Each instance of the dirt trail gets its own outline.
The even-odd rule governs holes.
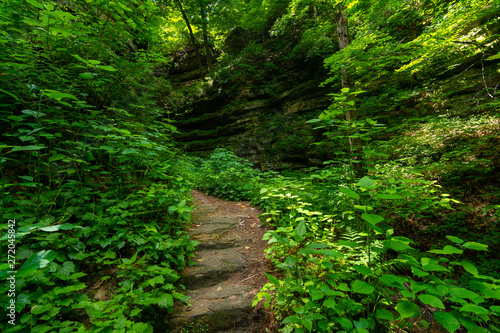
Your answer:
[[[266,257],[264,250],[268,243],[261,239],[266,230],[261,224],[258,216],[261,212],[247,202],[228,202],[193,190],[194,204],[193,222],[190,232],[191,236],[200,242],[194,260],[195,264],[189,267],[182,273],[183,283],[187,289],[187,296],[191,296],[190,305],[178,304],[170,320],[172,331],[177,332],[231,332],[235,333],[262,332],[264,326],[262,309],[255,309],[251,306],[253,298],[267,281],[264,273],[273,269]]]

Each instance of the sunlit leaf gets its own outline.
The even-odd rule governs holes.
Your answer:
[[[482,251],[488,251],[488,245],[483,244],[475,242],[467,242],[463,244],[463,247],[470,249]]]
[[[420,294],[418,297],[418,299],[424,303],[434,307],[441,309],[445,309],[444,305],[440,299],[435,296],[428,294]]]
[[[356,199],[360,199],[360,196],[355,192],[348,188],[344,187],[339,187],[339,190],[350,197]]]
[[[12,152],[17,151],[34,151],[43,149],[47,148],[47,147],[35,145],[30,145],[26,146],[16,147],[11,150]]]
[[[478,277],[478,271],[476,267],[472,264],[468,262],[464,261],[461,261],[460,264],[466,271],[474,276]]]
[[[364,281],[356,280],[351,283],[351,290],[354,292],[364,294],[371,294],[375,290],[374,287]]]

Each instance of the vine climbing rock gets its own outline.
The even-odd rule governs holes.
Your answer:
[[[266,258],[265,249],[268,242],[261,240],[265,230],[259,218],[260,211],[246,202],[232,202],[221,200],[193,190],[194,205],[195,210],[190,231],[192,238],[199,241],[193,265],[186,268],[182,274],[182,283],[187,287],[188,304],[179,303],[169,320],[171,331],[176,332],[229,332],[240,333],[264,331],[261,327],[264,312],[262,308],[252,308],[252,300],[264,284],[268,282],[264,272],[272,270],[270,262]]]

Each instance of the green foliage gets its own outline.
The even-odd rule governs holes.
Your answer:
[[[461,257],[464,252],[488,250],[487,246],[476,242],[466,242],[457,237],[449,236],[450,245],[424,254],[413,248],[410,239],[395,235],[389,221],[377,212],[390,210],[405,215],[419,208],[433,210],[440,206],[449,206],[449,200],[433,196],[431,187],[424,186],[418,195],[410,195],[418,186],[407,186],[409,180],[398,180],[385,169],[379,175],[387,176],[379,179],[363,177],[351,189],[333,184],[328,187],[336,190],[337,204],[328,203],[329,215],[322,213],[322,183],[314,183],[319,175],[314,173],[298,181],[284,179],[262,188],[259,203],[266,208],[267,219],[276,229],[268,232],[265,237],[270,242],[269,255],[283,274],[280,280],[268,274],[270,282],[261,290],[254,303],[262,299],[278,313],[284,332],[308,331],[312,332],[343,331],[362,328],[368,331],[382,330],[389,331],[396,322],[401,328],[414,324],[414,318],[424,327],[433,324],[424,320],[420,304],[439,309],[434,314],[434,320],[452,332],[461,324],[470,329],[484,330],[484,326],[493,329],[499,323],[494,305],[498,300],[499,282],[493,278],[480,272],[476,266]],[[459,275],[465,277],[459,285],[456,281]],[[412,273],[399,275],[400,270]],[[395,289],[400,295],[395,299]],[[418,184],[417,180],[411,180],[412,184]]]
[[[254,177],[259,173],[252,168],[252,164],[237,156],[234,153],[222,148],[217,148],[207,160],[199,160],[193,159],[190,163],[190,173],[195,187],[212,195],[227,199],[239,201],[251,199],[255,186],[255,181]]]
[[[447,236],[449,244],[425,253],[412,246],[413,240],[396,234],[396,228],[409,219],[441,214],[459,202],[440,192],[435,182],[425,180],[416,170],[397,163],[383,163],[381,157],[388,157],[369,143],[374,131],[369,129],[377,122],[367,118],[365,126],[361,120],[342,121],[337,118],[355,105],[346,88],[342,93],[334,96],[336,102],[317,118],[309,121],[327,126],[326,135],[333,141],[343,134],[349,139],[360,138],[366,143],[359,153],[369,175],[360,178],[354,170],[354,156],[350,155],[337,165],[296,178],[270,177],[261,187],[259,200],[253,200],[265,209],[267,220],[274,228],[263,237],[270,243],[269,256],[281,273],[281,279],[267,274],[270,281],[255,298],[254,304],[264,299],[264,306],[271,307],[281,322],[281,332],[320,332],[339,331],[352,332],[389,331],[414,327],[429,329],[435,321],[451,333],[460,328],[482,332],[499,330],[499,320],[495,305],[498,300],[500,283],[492,274],[468,260],[474,251],[488,252],[488,245],[479,242],[463,240],[455,236]]]
[[[193,254],[196,243],[188,238],[184,230],[190,221],[190,190],[175,165],[176,153],[171,136],[176,130],[168,121],[160,121],[161,111],[152,105],[153,87],[142,85],[153,66],[164,60],[147,47],[156,37],[153,27],[160,10],[153,2],[81,2],[64,5],[50,1],[11,1],[0,4],[1,31],[0,72],[3,78],[0,84],[2,142],[0,146],[1,186],[0,200],[3,221],[15,220],[14,233],[8,234],[6,224],[2,225],[0,238],[2,248],[15,246],[15,270],[2,263],[0,275],[4,281],[8,271],[17,270],[15,295],[8,296],[6,283],[0,287],[2,305],[16,300],[16,326],[5,326],[8,332],[17,330],[34,332],[115,331],[151,332],[163,324],[165,315],[172,311],[174,300],[186,300],[179,291],[177,271],[184,267]],[[0,315],[7,317],[7,309],[2,307]]]

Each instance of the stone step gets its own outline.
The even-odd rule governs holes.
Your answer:
[[[190,234],[192,236],[207,234],[221,235],[226,233],[230,230],[232,230],[240,223],[241,223],[239,219],[235,218],[219,217],[208,217],[203,219],[203,221],[198,224],[191,227]]]
[[[231,276],[244,270],[245,264],[243,257],[238,251],[242,248],[240,247],[229,247],[231,248],[219,249],[207,249],[198,251],[194,258],[195,265],[187,268],[182,273],[182,283],[186,286],[188,290],[193,290],[197,289],[201,286],[211,286],[227,279]]]
[[[247,241],[242,237],[235,231],[229,231],[224,234],[200,234],[191,237],[201,243],[197,247],[198,250],[215,249],[224,249],[232,247],[239,247],[243,246]]]
[[[179,331],[184,327],[189,327],[190,325],[194,327],[203,327],[205,332],[245,332],[245,326],[249,324],[245,322],[253,310],[251,306],[253,295],[250,287],[240,284],[230,285],[226,282],[222,282],[213,286],[191,291],[186,294],[191,297],[188,305],[180,305],[171,316],[170,325],[174,332]]]

